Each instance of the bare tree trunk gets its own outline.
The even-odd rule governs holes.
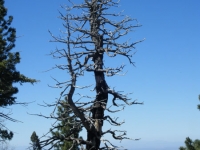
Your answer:
[[[93,106],[92,113],[92,118],[94,122],[94,124],[96,131],[97,135],[94,134],[96,133],[88,132],[88,138],[87,140],[92,142],[95,147],[93,149],[91,145],[87,145],[87,149],[98,150],[100,146],[100,140],[102,132],[103,121],[104,115],[104,110],[105,110],[108,98],[108,94],[107,89],[108,87],[105,79],[104,74],[103,72],[95,71],[94,72],[96,83],[96,97],[95,102]],[[99,64],[97,66],[98,70],[102,69],[103,61],[103,55],[97,53],[97,55],[95,58],[95,64]]]
[[[100,146],[100,140],[102,132],[103,121],[104,115],[104,110],[105,110],[108,99],[108,93],[107,91],[108,87],[105,79],[104,72],[99,71],[104,69],[103,68],[103,58],[104,52],[100,50],[103,50],[103,36],[99,34],[100,25],[100,21],[98,17],[101,9],[98,7],[102,7],[103,6],[98,4],[98,0],[92,0],[92,4],[90,10],[90,26],[91,26],[90,30],[92,35],[93,35],[91,38],[94,43],[96,52],[93,58],[93,61],[95,65],[94,67],[95,71],[94,72],[96,84],[96,97],[95,102],[93,106],[92,113],[92,117],[96,132],[97,135],[91,132],[88,132],[88,138],[87,140],[92,142],[95,147],[91,146],[92,145],[87,145],[86,149],[90,150],[98,150]]]

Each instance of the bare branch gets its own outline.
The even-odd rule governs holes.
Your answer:
[[[58,69],[67,73],[67,78],[64,82],[52,77],[55,82],[55,85],[49,87],[62,89],[59,96],[54,104],[45,104],[44,107],[53,107],[54,109],[52,113],[48,116],[37,114],[37,116],[55,120],[53,125],[51,131],[56,130],[67,125],[70,125],[69,133],[63,134],[48,136],[49,132],[42,137],[46,139],[41,142],[43,148],[49,145],[51,145],[49,149],[51,149],[57,144],[62,141],[70,141],[72,146],[68,149],[72,149],[75,145],[79,145],[83,149],[93,150],[104,149],[117,150],[122,148],[115,146],[108,140],[101,137],[105,134],[111,134],[113,138],[118,140],[129,139],[126,134],[126,131],[114,130],[115,131],[109,130],[103,131],[102,129],[104,121],[108,121],[112,126],[121,126],[125,121],[117,122],[118,118],[113,118],[109,115],[104,115],[105,110],[112,113],[118,112],[125,109],[125,105],[142,104],[135,100],[131,101],[127,94],[110,89],[106,81],[105,76],[111,77],[115,75],[125,75],[124,70],[125,65],[123,64],[119,66],[107,67],[104,64],[104,55],[111,57],[121,56],[126,58],[130,64],[134,65],[132,57],[135,53],[135,45],[143,41],[130,42],[130,40],[122,41],[120,38],[129,34],[133,29],[141,26],[136,19],[132,19],[122,13],[109,12],[110,8],[119,6],[119,1],[111,0],[85,0],[80,4],[75,4],[72,0],[68,0],[70,6],[60,6],[66,11],[66,15],[60,12],[60,17],[63,21],[63,25],[64,31],[60,31],[63,36],[55,36],[52,32],[48,31],[53,39],[49,42],[56,42],[64,44],[65,48],[57,49],[49,54],[54,58],[66,60],[66,64],[57,64],[51,69]],[[94,84],[81,86],[77,84],[77,81],[87,73],[93,73],[95,84],[94,89],[95,93],[95,97],[89,96],[87,90]],[[87,138],[76,138],[72,135],[80,128],[85,128],[87,134]],[[107,105],[109,99],[109,95],[113,96],[112,100],[113,104],[112,106],[117,106],[117,110],[112,110]],[[55,110],[61,107],[66,109],[59,115],[55,114]],[[117,21],[111,20],[115,17],[118,17]],[[115,102],[118,100],[123,102],[123,104]],[[105,146],[101,148],[101,140]],[[58,122],[60,121],[64,122],[61,126]],[[65,114],[73,114],[71,115],[65,116]],[[134,25],[130,23],[134,21]],[[78,94],[74,93],[78,91]]]

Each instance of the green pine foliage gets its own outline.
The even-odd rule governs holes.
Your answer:
[[[15,47],[16,33],[16,29],[11,27],[10,26],[12,22],[13,18],[12,16],[8,16],[8,19],[6,19],[7,14],[7,10],[4,6],[4,0],[0,0],[0,107],[3,106],[11,105],[15,103],[16,97],[12,96],[18,92],[18,88],[13,86],[13,83],[19,83],[21,84],[27,82],[33,83],[37,81],[36,80],[28,78],[16,70],[16,64],[20,63],[20,56],[19,52],[11,52],[11,50]]]
[[[16,65],[21,62],[20,61],[20,53],[18,52],[11,52],[11,50],[15,47],[16,33],[16,29],[10,26],[13,20],[13,16],[7,16],[7,10],[4,6],[4,0],[0,0],[0,107],[4,108],[11,105],[16,104],[16,98],[14,95],[18,92],[18,88],[13,85],[15,83],[20,83],[20,84],[28,82],[33,84],[37,80],[31,79],[22,74],[18,71],[16,69]],[[13,135],[12,133],[2,129],[3,127],[1,123],[0,130],[0,138],[9,140],[11,139]],[[12,121],[14,120],[7,116],[9,115],[0,112],[0,120],[1,120],[7,119]]]
[[[180,147],[179,150],[200,150],[200,140],[197,139],[194,141],[188,137],[187,137],[185,141],[185,147]]]
[[[32,143],[31,143],[33,150],[41,150],[40,141],[35,131],[32,133],[30,140],[31,138]]]
[[[196,139],[193,144],[196,150],[200,150],[200,140],[198,139]]]
[[[54,131],[51,131],[52,135],[58,137],[62,136],[67,137],[69,136],[74,138],[78,138],[79,136],[79,132],[82,130],[79,128],[73,127],[73,122],[76,121],[77,118],[74,116],[72,116],[72,113],[68,111],[69,107],[66,103],[67,102],[62,101],[62,105],[58,106],[57,109],[57,114],[61,121],[57,126],[56,129],[58,130]],[[54,150],[67,150],[71,148],[72,148],[71,150],[79,150],[78,145],[76,144],[73,146],[73,142],[72,141],[68,141],[64,140],[58,143],[54,144]],[[69,135],[71,134],[71,130],[76,130],[75,134]]]
[[[180,147],[179,150],[186,150],[186,148],[184,147]]]
[[[13,136],[13,132],[10,131],[9,133],[9,131],[0,129],[0,136],[2,140],[3,141],[7,140],[11,140]],[[0,141],[1,141],[1,140],[0,139]]]

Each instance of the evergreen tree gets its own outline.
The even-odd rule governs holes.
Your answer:
[[[53,136],[58,137],[62,136],[62,135],[66,136],[70,134],[71,134],[71,130],[76,130],[71,136],[71,137],[76,138],[80,137],[79,136],[79,131],[80,133],[81,129],[73,126],[73,122],[77,121],[76,120],[76,117],[71,114],[73,113],[69,111],[69,105],[64,101],[62,101],[61,106],[60,104],[57,108],[57,114],[59,118],[62,118],[60,123],[57,126],[57,131],[53,131],[51,132]],[[77,150],[79,149],[77,144],[75,142],[73,145],[73,141],[71,141],[63,140],[53,145],[54,149],[57,150],[66,150],[72,148],[71,150]]]
[[[185,141],[186,148],[189,150],[195,150],[194,145],[193,147],[193,142],[188,136]]]
[[[200,150],[200,140],[198,139],[196,139],[193,144],[196,150]]]
[[[18,88],[13,86],[14,83],[19,83],[21,84],[27,82],[33,83],[37,81],[36,80],[28,78],[16,70],[16,64],[20,63],[20,56],[19,52],[11,52],[11,51],[15,46],[16,35],[16,31],[15,28],[10,27],[11,23],[12,23],[13,17],[11,16],[7,16],[7,10],[4,6],[4,0],[0,0],[0,108],[4,108],[11,105],[16,104],[16,97],[13,95],[18,92]],[[3,129],[1,128],[5,128],[1,123],[0,126],[0,138],[2,139],[9,140],[13,137],[13,133]],[[0,118],[1,120],[5,119],[8,120],[15,121],[17,120],[11,118],[6,114],[2,112],[0,112]]]
[[[200,140],[197,139],[194,141],[188,137],[187,137],[185,141],[185,146],[187,147],[180,147],[179,150],[200,150]]]
[[[1,140],[0,141],[11,140],[13,136],[13,132],[5,130],[0,129],[0,138]]]
[[[180,147],[179,150],[186,150],[186,148],[184,147]]]
[[[31,138],[32,143],[31,144],[33,148],[33,150],[41,150],[41,147],[39,142],[41,141],[39,140],[37,135],[35,131],[32,133],[30,140]]]

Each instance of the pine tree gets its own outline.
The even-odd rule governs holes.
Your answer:
[[[39,140],[37,135],[35,131],[34,131],[31,136],[31,139],[32,143],[31,144],[33,148],[33,150],[41,150],[41,147],[39,142],[41,141]]]
[[[13,136],[13,132],[5,130],[0,129],[0,136],[1,140],[0,141],[11,140]]]
[[[193,144],[196,150],[200,150],[200,140],[198,139],[197,138],[194,142],[194,144]]]
[[[72,130],[76,130],[77,131],[72,133],[71,137],[76,138],[80,137],[79,136],[79,132],[82,130],[79,128],[74,128],[72,123],[76,121],[76,117],[72,115],[72,112],[68,111],[70,109],[68,104],[64,101],[62,101],[61,106],[60,104],[57,108],[57,114],[59,118],[62,118],[60,123],[57,126],[57,131],[53,131],[51,132],[53,136],[59,137],[63,135],[65,135],[63,136],[69,135]],[[63,140],[53,145],[54,149],[57,150],[66,150],[71,148],[71,150],[77,150],[79,149],[77,144],[75,142],[73,145],[73,141],[71,141]]]
[[[197,139],[194,141],[188,137],[187,137],[185,141],[185,146],[187,147],[180,147],[179,150],[200,150],[200,140]]]
[[[185,144],[188,150],[195,150],[195,147],[194,149],[192,138],[191,140],[188,136],[185,141]]]
[[[20,72],[16,70],[16,64],[20,63],[20,56],[19,52],[11,52],[11,50],[15,47],[16,33],[16,29],[11,27],[10,26],[12,22],[13,18],[12,16],[7,16],[7,10],[4,6],[4,0],[0,0],[0,108],[4,108],[11,105],[16,104],[16,98],[14,95],[18,92],[18,88],[13,85],[15,83],[20,83],[20,84],[28,82],[33,84],[37,80],[31,79],[22,74],[20,74]],[[1,128],[5,128],[0,122],[0,138],[5,140],[9,140],[13,137],[13,133],[3,129]],[[6,114],[2,112],[0,112],[0,119],[2,120],[6,119],[7,120],[15,121],[17,120],[11,118]]]

